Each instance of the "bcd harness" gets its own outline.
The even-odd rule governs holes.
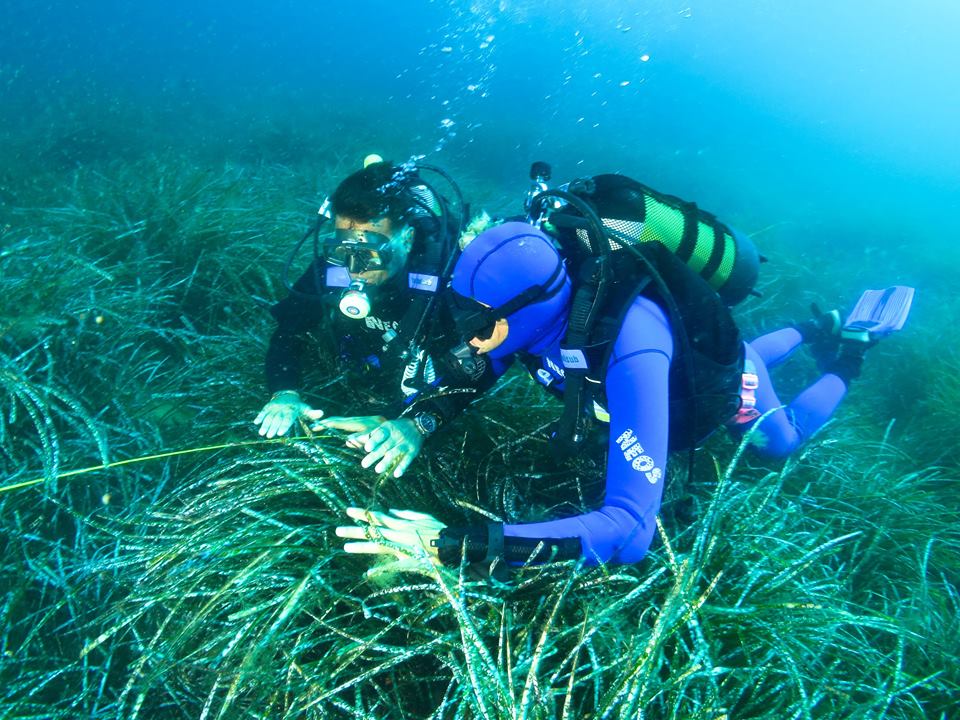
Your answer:
[[[670,370],[669,438],[671,451],[691,448],[736,412],[739,406],[743,357],[741,338],[728,309],[711,289],[677,264],[666,250],[652,246],[640,249],[662,277],[676,275],[668,281],[673,301],[679,309],[680,325],[671,317],[675,337],[682,334],[687,340],[676,342],[675,357]],[[649,297],[662,306],[667,304],[643,265],[630,253],[610,257],[589,259],[571,273],[576,278],[567,333],[561,345],[564,385],[563,393],[547,387],[563,399],[563,408],[552,439],[559,453],[566,456],[574,455],[589,433],[594,408],[607,406],[605,379],[613,346],[627,312],[638,296]],[[523,361],[535,376],[540,358],[525,356]]]
[[[716,290],[665,242],[638,241],[619,228],[637,220],[601,218],[597,211],[596,183],[589,178],[588,191],[547,190],[533,199],[531,216],[539,209],[541,222],[551,230],[568,259],[574,290],[566,335],[560,347],[564,371],[564,407],[553,438],[561,454],[574,454],[589,433],[590,407],[606,404],[602,393],[610,352],[627,310],[638,295],[648,296],[666,309],[677,342],[675,362],[670,365],[670,449],[692,448],[737,411],[739,406],[743,355],[741,337],[728,308]],[[701,226],[713,216],[698,215],[695,206],[686,203],[687,226]],[[641,185],[621,176],[599,176],[634,190]],[[717,222],[714,235],[721,234]],[[553,197],[564,203],[559,208]]]

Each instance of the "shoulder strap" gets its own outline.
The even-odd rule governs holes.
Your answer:
[[[458,239],[460,230],[459,225],[442,212],[439,217],[421,217],[415,224],[416,231],[423,234],[423,249],[417,261],[411,263],[406,272],[408,287],[412,294],[412,299],[398,326],[396,335],[386,342],[386,355],[394,361],[404,361],[427,334],[438,296],[447,283],[459,253]],[[446,208],[447,200],[437,193],[430,191],[434,203],[441,208]],[[425,184],[417,187],[429,189]]]
[[[561,356],[564,367],[564,406],[554,438],[560,453],[567,456],[572,455],[585,439],[589,429],[589,419],[584,411],[590,395],[586,390],[587,375],[596,368],[592,368],[586,350],[591,344],[592,331],[603,309],[612,272],[609,255],[586,259],[580,268],[572,302],[567,331],[561,347]]]

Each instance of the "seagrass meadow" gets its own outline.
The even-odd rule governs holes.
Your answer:
[[[815,102],[845,77],[833,67],[798,108],[778,93],[802,85],[802,72],[753,96],[706,73],[749,39],[713,29],[706,4],[664,9],[662,17],[625,15],[599,0],[538,20],[539,2],[427,2],[402,34],[389,13],[413,3],[373,3],[382,14],[324,11],[309,23],[283,14],[296,3],[236,1],[238,27],[202,3],[89,3],[66,9],[15,0],[21,22],[5,22],[0,42],[21,41],[21,65],[0,62],[0,715],[3,720],[320,720],[766,719],[947,720],[960,717],[960,360],[956,321],[956,177],[949,153],[930,150],[944,127],[952,144],[958,121],[873,128],[920,105],[894,71],[882,73],[883,110],[848,122],[860,143],[804,135],[849,121]],[[518,568],[506,582],[412,558],[399,565],[346,554],[334,532],[350,506],[427,511],[449,524],[539,520],[591,509],[603,491],[602,457],[556,463],[544,438],[560,407],[516,370],[431,442],[402,480],[374,476],[337,435],[300,430],[291,439],[263,441],[251,422],[266,399],[262,366],[285,257],[312,220],[323,197],[371,151],[400,162],[421,153],[455,177],[475,210],[519,214],[531,160],[550,160],[559,180],[614,170],[701,204],[752,237],[767,258],[756,297],[734,311],[747,337],[809,317],[809,303],[849,308],[863,288],[914,284],[918,295],[907,327],[875,347],[835,418],[787,462],[763,461],[720,431],[696,452],[692,475],[684,456],[673,458],[653,547],[642,563],[591,568],[568,562]],[[367,398],[319,357],[310,357],[305,395],[329,414],[353,414]],[[815,376],[814,362],[803,352],[775,374],[782,399],[790,398]],[[930,157],[908,171],[878,153],[913,159],[925,148]],[[946,60],[937,66],[937,98],[953,86]],[[786,4],[749,35],[766,42]],[[855,37],[910,36],[845,32],[844,52]],[[830,54],[814,42],[808,63]],[[817,33],[842,26],[813,18]],[[327,28],[339,46],[319,46]]]
[[[520,373],[510,374],[459,423],[444,432],[401,481],[364,472],[339,436],[302,433],[286,441],[259,440],[250,421],[264,400],[261,361],[273,322],[264,308],[284,294],[278,279],[283,257],[317,206],[317,194],[357,165],[372,140],[288,147],[277,135],[253,154],[228,146],[217,156],[170,146],[158,140],[119,152],[96,134],[31,137],[44,160],[27,168],[8,155],[2,180],[0,355],[0,549],[0,718],[698,718],[952,718],[960,700],[960,545],[956,438],[960,358],[940,333],[959,308],[942,287],[921,288],[915,316],[901,334],[872,350],[863,376],[835,420],[787,463],[763,463],[719,433],[698,451],[692,478],[682,457],[675,461],[651,554],[639,565],[586,568],[570,562],[518,569],[506,583],[412,559],[402,567],[345,555],[334,532],[348,506],[416,508],[452,523],[482,519],[537,519],[587,508],[601,492],[602,469],[588,457],[567,466],[552,462],[542,433],[559,408]],[[829,301],[850,279],[837,263],[817,274],[791,259],[791,245],[758,224],[756,241],[778,262],[764,270],[763,297],[738,311],[748,333],[803,314],[810,299]],[[518,199],[472,167],[450,167],[468,194],[495,211],[509,212]],[[333,371],[317,363],[308,382],[312,402],[331,408],[357,402]],[[798,389],[814,369],[800,357],[793,382]],[[383,138],[380,144],[404,150],[402,138]]]

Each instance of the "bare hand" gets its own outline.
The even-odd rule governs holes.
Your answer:
[[[332,428],[353,432],[346,439],[347,447],[362,449],[367,453],[360,463],[364,469],[373,466],[374,472],[383,473],[392,469],[393,477],[400,478],[420,452],[424,438],[412,420],[401,418],[394,420],[387,420],[381,416],[362,416],[360,417],[333,417],[320,421],[313,429]]]
[[[440,531],[447,526],[431,515],[407,510],[391,510],[387,513],[352,507],[347,509],[347,515],[358,524],[353,526],[341,526],[336,528],[336,536],[359,541],[345,543],[344,550],[350,553],[373,554],[389,554],[401,558],[409,556],[421,556],[424,552],[434,560],[438,560],[437,548],[431,542],[438,539]]]
[[[259,435],[269,439],[286,434],[294,423],[300,418],[316,420],[323,416],[323,411],[311,408],[307,403],[303,402],[295,390],[277,392],[263,408],[253,422],[259,426]]]

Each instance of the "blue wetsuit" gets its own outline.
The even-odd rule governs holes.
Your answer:
[[[625,563],[637,562],[645,555],[655,531],[655,517],[660,507],[668,453],[669,373],[674,347],[669,320],[656,302],[639,295],[628,310],[612,349],[605,381],[609,427],[605,493],[602,507],[583,515],[537,523],[504,525],[505,536],[532,538],[579,537],[587,564],[611,561]],[[801,345],[801,334],[793,327],[776,331],[745,344],[746,357],[753,362],[760,382],[756,392],[758,412],[780,408],[763,420],[755,446],[759,453],[773,457],[784,457],[793,451],[828,419],[846,393],[846,386],[837,375],[825,374],[783,409],[767,370],[788,358]],[[563,375],[559,338],[539,355],[542,365],[536,376],[537,381],[563,391]],[[730,427],[743,432],[757,422]]]
[[[580,537],[584,559],[590,564],[612,561],[626,563],[636,562],[645,555],[652,538],[662,495],[668,449],[669,368],[673,355],[673,341],[669,322],[661,308],[650,299],[637,297],[627,312],[611,352],[605,384],[610,426],[604,503],[600,508],[587,514],[540,523],[505,525],[504,534],[508,537],[547,538]],[[555,387],[562,390],[562,362],[560,356],[560,337],[542,352],[543,372],[538,374],[541,383],[549,373]]]
[[[777,395],[768,371],[789,358],[802,343],[801,333],[795,327],[788,327],[764,335],[745,344],[746,358],[754,363],[759,382],[756,392],[756,409],[762,414],[779,407],[762,421],[753,442],[755,450],[768,457],[782,458],[793,452],[828,420],[844,397],[847,391],[847,384],[839,377],[833,373],[824,374],[784,407]],[[751,423],[735,426],[731,429],[746,431],[759,421],[755,420]]]

